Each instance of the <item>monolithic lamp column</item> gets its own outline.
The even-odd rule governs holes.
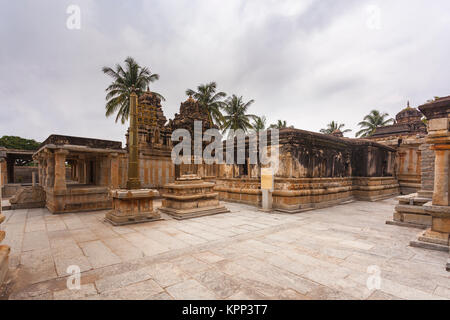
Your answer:
[[[138,147],[137,112],[137,103],[138,97],[136,93],[132,92],[130,95],[130,121],[129,140],[128,171],[127,189],[131,190],[134,189],[140,189],[139,169],[138,156]]]

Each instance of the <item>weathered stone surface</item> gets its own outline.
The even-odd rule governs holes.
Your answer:
[[[14,252],[22,257],[20,265],[11,265],[11,275],[19,275],[11,283],[20,282],[20,286],[11,287],[11,299],[196,299],[206,298],[279,299],[447,299],[445,288],[448,275],[444,268],[449,252],[430,251],[409,246],[409,241],[417,235],[417,230],[384,225],[384,221],[389,217],[395,206],[395,200],[386,200],[377,203],[353,202],[340,206],[312,211],[305,215],[277,215],[260,212],[250,206],[228,203],[232,214],[210,216],[181,221],[173,219],[129,226],[117,233],[117,228],[103,222],[103,212],[89,212],[75,214],[83,222],[82,229],[54,231],[41,230],[31,231],[46,234],[50,244],[50,249],[39,249],[23,252],[21,245],[14,244]],[[13,210],[8,213],[6,243],[10,244],[8,239],[10,230],[14,230],[14,237],[25,237],[24,227],[33,221],[42,210],[32,209],[28,211]],[[81,291],[67,292],[65,263],[82,264],[81,256],[89,265],[82,266]],[[90,266],[86,253],[80,247],[86,248],[85,241],[78,241],[76,230],[87,230],[87,240],[94,234],[97,238],[87,241],[96,244],[101,241],[105,246],[96,246],[90,251],[106,261]],[[378,266],[382,280],[380,291],[371,293],[367,288],[367,280],[373,274],[367,271],[369,266]],[[123,258],[119,251],[135,247],[146,256]],[[54,216],[45,211],[44,221],[66,221],[66,216]],[[111,251],[122,260],[116,264],[111,264]],[[192,240],[187,246],[175,245],[185,243],[187,238]],[[123,248],[120,241],[126,242]],[[159,199],[154,206],[159,206]]]
[[[215,214],[230,212],[227,208],[219,203],[219,194],[213,191],[214,183],[203,182],[197,175],[183,175],[172,184],[168,184],[164,186],[162,207],[159,210],[172,216],[176,219],[180,219],[180,220]]]
[[[113,204],[113,210],[109,211],[105,216],[105,220],[116,226],[121,225],[140,223],[159,220],[161,215],[153,208],[153,200],[158,194],[157,190],[147,189],[140,189],[138,190],[115,190],[112,192]]]

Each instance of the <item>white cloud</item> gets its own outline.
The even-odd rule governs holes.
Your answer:
[[[250,112],[267,116],[270,123],[282,118],[301,129],[317,131],[332,120],[343,122],[356,132],[358,121],[374,107],[389,112],[393,117],[410,100],[415,107],[433,96],[450,94],[447,76],[450,70],[448,35],[450,30],[450,3],[444,0],[428,1],[377,1],[293,0],[285,1],[261,0],[239,1],[198,0],[186,1],[77,1],[82,15],[81,30],[66,30],[66,9],[71,1],[42,1],[5,2],[0,13],[0,38],[3,45],[0,54],[0,135],[11,134],[44,140],[51,132],[124,141],[126,127],[104,117],[104,90],[110,80],[101,73],[101,66],[122,62],[129,54],[162,77],[151,87],[165,96],[167,100],[163,105],[166,117],[172,117],[186,97],[184,91],[201,83],[217,81],[221,90],[257,100]],[[367,28],[368,5],[380,8],[380,28]]]

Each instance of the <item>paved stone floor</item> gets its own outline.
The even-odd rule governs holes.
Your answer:
[[[231,213],[180,221],[164,216],[167,220],[123,227],[115,227],[103,222],[105,211],[59,215],[52,215],[45,209],[5,211],[8,220],[3,225],[8,237],[3,241],[12,247],[9,280],[4,298],[15,299],[450,299],[450,274],[445,269],[448,253],[429,251],[408,246],[410,240],[414,239],[420,230],[387,225],[384,222],[392,216],[395,200],[387,200],[376,203],[359,202],[293,215],[263,213],[250,206],[227,203]],[[75,264],[82,270],[80,290],[67,290],[67,268]],[[376,285],[379,274],[380,288],[369,290],[367,283]]]

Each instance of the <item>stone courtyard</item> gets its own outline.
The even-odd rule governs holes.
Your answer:
[[[162,221],[116,227],[104,221],[105,211],[53,215],[45,208],[4,211],[7,220],[1,226],[6,232],[5,242],[11,247],[10,270],[3,299],[450,299],[450,275],[444,268],[449,253],[410,247],[410,242],[421,230],[384,224],[392,217],[396,200],[389,199],[378,202],[348,202],[338,206],[295,214],[264,213],[252,206],[226,202],[229,213],[178,221],[162,213]],[[81,290],[69,290],[66,285],[68,276],[67,269],[72,264],[81,268]],[[374,276],[373,270],[379,271],[381,282],[379,289],[368,290],[367,281]],[[156,201],[154,206],[159,207],[161,201]]]

